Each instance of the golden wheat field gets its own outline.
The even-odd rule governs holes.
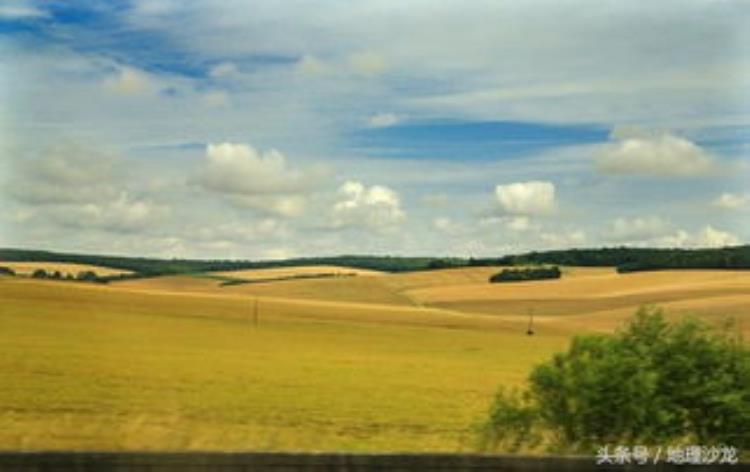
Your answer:
[[[384,275],[384,273],[379,271],[328,265],[312,265],[310,266],[302,266],[244,270],[214,272],[213,275],[224,276],[247,280],[251,280],[281,278],[298,276],[333,275],[346,276],[355,275],[359,276],[372,275]]]
[[[0,276],[0,449],[153,449],[429,451],[472,450],[474,426],[483,420],[497,387],[521,385],[532,366],[565,347],[573,334],[614,330],[642,304],[662,304],[674,316],[693,314],[715,321],[734,315],[745,334],[750,327],[750,271],[667,271],[621,274],[609,269],[565,268],[562,280],[489,285],[487,278],[499,268],[481,267],[407,273],[270,281],[223,286],[221,276],[240,277],[238,273],[162,277],[124,281],[105,285]],[[241,276],[254,280],[316,271],[317,267],[299,271],[259,270]],[[536,335],[526,336],[529,313],[534,313]]]
[[[1,262],[1,266],[10,268],[18,274],[25,275],[31,275],[35,270],[40,269],[50,272],[59,271],[62,275],[70,274],[74,276],[80,272],[87,271],[92,271],[101,276],[106,276],[130,273],[130,271],[86,264],[52,262]]]

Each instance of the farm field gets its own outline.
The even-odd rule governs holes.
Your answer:
[[[363,271],[329,266],[325,268],[311,267],[272,269],[262,269],[247,271],[233,271],[212,273],[194,276],[172,276],[131,280],[117,283],[117,287],[148,291],[195,292],[276,297],[284,298],[407,305],[413,305],[412,300],[391,287],[384,281],[391,277],[375,271]],[[320,273],[359,274],[355,276],[289,279],[282,279],[296,275],[322,274]],[[256,281],[252,283],[232,285],[222,285],[222,278]],[[268,280],[278,278],[282,280]]]
[[[326,265],[314,265],[310,266],[286,267],[245,270],[211,272],[215,275],[248,280],[279,278],[296,276],[317,275],[356,275],[360,276],[369,275],[384,275],[384,273],[379,271],[355,268]]]
[[[499,267],[478,267],[395,274],[376,274],[221,286],[221,280],[204,276],[171,276],[124,281],[105,285],[0,276],[0,449],[208,449],[412,451],[472,450],[472,427],[483,419],[498,386],[520,386],[532,366],[565,347],[574,334],[593,331],[612,332],[643,303],[658,303],[676,317],[691,313],[716,322],[731,314],[749,335],[750,271],[667,271],[620,274],[605,268],[565,268],[561,280],[500,284],[486,283]],[[536,335],[526,336],[528,313],[534,311]],[[263,269],[244,276],[267,278]]]
[[[48,272],[60,271],[63,275],[69,274],[74,275],[84,271],[92,271],[101,276],[106,276],[131,273],[130,271],[101,266],[97,266],[88,264],[49,262],[0,262],[1,266],[10,268],[18,274],[25,275],[31,275],[36,269],[42,269]]]

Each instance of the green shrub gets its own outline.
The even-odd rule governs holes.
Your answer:
[[[82,271],[77,274],[76,279],[77,280],[82,281],[95,282],[99,279],[98,278],[97,274],[93,271],[88,270],[90,271]]]
[[[550,267],[541,267],[521,269],[505,269],[498,273],[491,276],[489,280],[492,283],[525,281],[551,279],[557,279],[561,277],[561,272],[558,266],[554,266]]]
[[[591,335],[575,337],[567,352],[557,354],[549,361],[536,367],[529,376],[529,388],[521,394],[499,393],[491,409],[490,417],[483,428],[482,440],[485,447],[512,449],[525,445],[531,446],[542,436],[549,447],[578,451],[589,451],[594,447],[607,444],[660,445],[671,443],[724,444],[747,449],[750,442],[750,351],[730,329],[718,330],[696,320],[687,320],[674,324],[667,323],[659,309],[645,308],[638,311],[627,327],[613,336]]]

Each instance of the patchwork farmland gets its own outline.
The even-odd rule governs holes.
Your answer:
[[[148,277],[105,284],[0,276],[0,447],[4,449],[42,449],[183,450],[216,449],[391,451],[458,451],[474,449],[474,428],[484,417],[498,386],[520,386],[533,365],[564,349],[575,333],[615,331],[640,305],[658,303],[674,318],[692,314],[716,323],[733,315],[746,335],[750,326],[743,318],[750,308],[750,271],[674,270],[620,274],[609,268],[564,267],[562,279],[511,284],[489,284],[488,279],[499,267],[469,267],[401,273],[389,273],[332,266],[308,266]],[[529,315],[534,314],[535,336],[526,336]],[[37,263],[33,267],[53,270],[60,265]],[[86,266],[100,274],[114,269]],[[16,269],[32,266],[18,263]]]

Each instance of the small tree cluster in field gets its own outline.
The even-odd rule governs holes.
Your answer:
[[[0,266],[0,275],[6,275],[13,276],[15,275],[15,271],[11,268],[4,266]]]
[[[90,270],[88,271],[82,271],[77,274],[76,279],[77,280],[82,281],[93,282],[97,282],[99,278],[95,272]]]
[[[71,274],[67,274],[65,276],[58,270],[53,271],[49,271],[49,272],[45,270],[40,268],[33,271],[32,278],[41,279],[47,279],[60,280],[64,278],[68,278],[68,279],[72,278]]]
[[[561,277],[561,272],[558,266],[554,266],[550,267],[540,267],[517,269],[505,269],[498,273],[491,276],[489,280],[492,283],[529,281],[533,280],[558,279]]]
[[[94,271],[81,271],[74,275],[68,272],[64,276],[60,270],[48,271],[40,268],[33,271],[30,277],[37,279],[66,280],[70,281],[74,280],[88,282],[107,283],[111,278],[98,276]]]
[[[728,329],[718,330],[698,321],[689,319],[670,325],[659,309],[645,308],[640,310],[626,328],[612,336],[590,335],[575,337],[567,352],[557,354],[549,361],[536,367],[529,376],[529,388],[522,392],[501,390],[496,396],[489,418],[481,432],[482,447],[489,449],[545,448],[586,452],[606,444],[640,445],[691,444],[724,444],[747,450],[750,445],[750,352],[738,333]]]

